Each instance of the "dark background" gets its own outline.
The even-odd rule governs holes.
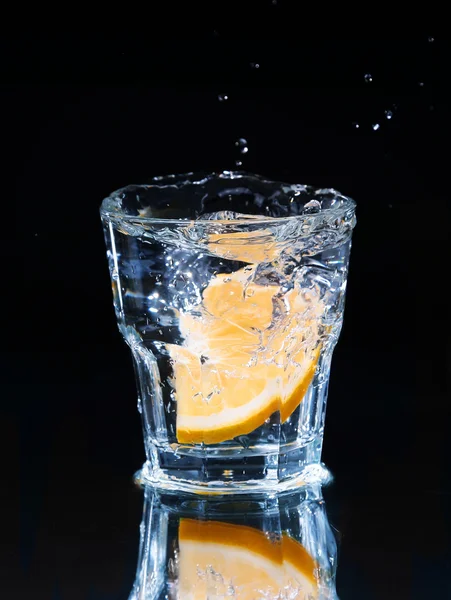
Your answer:
[[[323,458],[336,478],[325,492],[330,520],[339,533],[338,591],[342,600],[451,598],[451,477],[449,371],[449,177],[450,108],[448,41],[430,32],[408,38],[355,38],[299,35],[282,5],[268,3],[267,24],[251,39],[214,25],[189,38],[134,35],[129,38],[94,35],[7,35],[1,39],[0,130],[2,143],[3,341],[1,356],[1,489],[0,584],[8,598],[115,599],[128,597],[136,567],[142,498],[131,477],[144,459],[130,355],[116,328],[106,258],[98,211],[102,198],[118,187],[172,172],[233,169],[240,159],[245,170],[292,182],[334,187],[358,201],[358,223],[354,236],[344,329],[334,356]],[[248,140],[249,153],[240,156],[234,145],[238,137]]]

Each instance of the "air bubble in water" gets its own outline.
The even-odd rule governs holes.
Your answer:
[[[370,73],[366,73],[364,76],[364,78],[365,82],[369,83],[373,81],[372,76]]]
[[[380,124],[378,123],[374,124],[373,123],[372,128],[375,132],[376,131],[380,129]]]
[[[393,116],[393,112],[391,110],[387,110],[384,112],[386,119],[391,120]]]
[[[226,101],[228,100],[228,96],[225,94],[219,94],[218,97],[219,101],[222,102]]]
[[[245,435],[241,435],[234,438],[236,440],[246,449],[248,449],[250,445],[250,441],[249,437]]]
[[[243,138],[239,138],[235,143],[235,145],[239,150],[241,154],[245,154],[248,152],[248,148],[247,144],[248,144],[247,140]]]
[[[251,62],[250,64],[251,68],[257,69],[261,68],[260,67],[259,63]]]

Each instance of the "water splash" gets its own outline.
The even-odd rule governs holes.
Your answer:
[[[370,73],[366,73],[364,76],[364,79],[366,83],[371,83],[373,80],[372,75]]]

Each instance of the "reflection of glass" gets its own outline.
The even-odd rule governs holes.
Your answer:
[[[292,492],[273,498],[258,496],[218,498],[211,497],[207,500],[201,497],[159,493],[151,488],[146,488],[137,574],[130,600],[198,600],[235,598],[239,600],[308,600],[319,599],[336,600],[335,577],[337,549],[335,539],[329,525],[320,486],[307,486],[300,492]]]
[[[155,179],[150,186],[128,186],[103,201],[101,213],[105,231],[117,319],[122,333],[132,351],[138,383],[147,461],[140,478],[161,487],[199,491],[210,488],[224,492],[291,488],[319,473],[330,360],[341,328],[352,229],[355,222],[353,201],[335,191],[271,182],[247,174],[226,173],[201,179],[189,175]]]

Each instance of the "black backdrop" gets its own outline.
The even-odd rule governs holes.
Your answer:
[[[96,35],[6,36],[0,42],[3,60],[0,92],[3,188],[3,265],[4,333],[1,357],[2,535],[0,577],[10,598],[124,598],[134,578],[142,497],[130,478],[144,459],[130,355],[116,328],[98,208],[103,197],[116,188],[172,172],[231,169],[241,159],[245,170],[293,182],[335,187],[358,201],[358,223],[354,236],[344,329],[334,356],[323,458],[336,478],[325,493],[331,521],[339,532],[338,591],[342,599],[451,597],[451,587],[445,572],[451,563],[451,493],[449,435],[449,305],[447,292],[449,243],[449,139],[448,42],[431,32],[406,39],[303,38],[262,34],[250,40],[207,27],[198,37],[150,40],[144,34],[128,39]],[[234,144],[238,138],[246,138],[250,152],[240,156]],[[282,6],[271,5],[283,22]]]

